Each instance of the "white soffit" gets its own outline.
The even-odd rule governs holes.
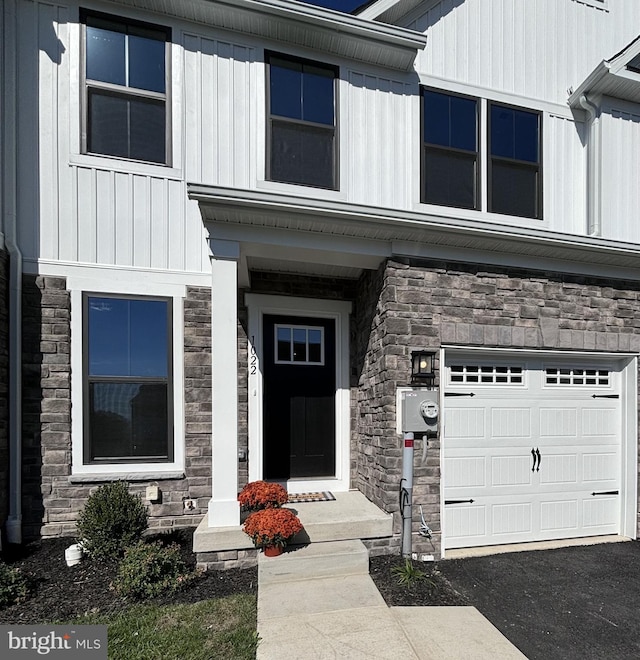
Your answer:
[[[426,36],[413,31],[314,6],[288,0],[181,0],[177,3],[166,0],[111,0],[115,3],[250,35],[274,40],[377,65],[406,71],[410,70],[418,50],[424,49],[426,45]]]

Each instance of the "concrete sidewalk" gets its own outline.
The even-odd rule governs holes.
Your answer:
[[[257,654],[258,660],[304,659],[473,660],[513,660],[526,658],[500,632],[473,607],[388,607],[369,576],[367,551],[361,541],[354,540],[311,544],[275,558],[259,557],[258,632],[261,639]]]

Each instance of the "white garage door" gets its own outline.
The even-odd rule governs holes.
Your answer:
[[[445,508],[444,527],[446,548],[467,547],[620,533],[621,527],[621,417],[620,374],[613,365],[598,362],[543,359],[483,359],[451,356],[447,358],[445,373],[445,408],[443,438],[443,477]]]

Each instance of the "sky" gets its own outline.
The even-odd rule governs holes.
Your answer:
[[[299,1],[314,5],[348,13],[352,12],[356,8],[367,3],[367,0],[299,0]]]

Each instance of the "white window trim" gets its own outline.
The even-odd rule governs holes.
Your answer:
[[[248,310],[248,350],[249,354],[248,379],[249,481],[263,479],[263,380],[261,363],[263,352],[263,318],[265,314],[335,319],[336,328],[336,430],[336,475],[332,478],[308,479],[290,479],[284,484],[290,492],[301,492],[323,490],[346,492],[350,487],[350,398],[349,375],[349,316],[352,306],[350,302],[320,300],[257,294],[245,294],[245,300]]]
[[[84,277],[68,277],[67,284],[71,301],[71,421],[72,453],[71,478],[82,476],[98,479],[102,476],[113,479],[120,478],[138,479],[147,474],[153,479],[175,478],[176,473],[183,474],[185,467],[184,386],[184,339],[183,298],[187,294],[183,285],[167,285],[160,282],[128,282],[122,281],[106,286],[104,278]],[[83,406],[83,295],[86,291],[96,294],[163,297],[172,299],[173,344],[172,349],[173,371],[173,438],[174,458],[172,462],[97,464],[83,464],[84,411]]]

